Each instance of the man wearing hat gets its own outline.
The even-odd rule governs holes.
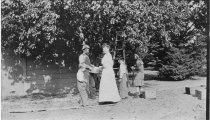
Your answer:
[[[89,70],[90,72],[93,68],[94,67],[90,62],[89,55],[88,57],[89,49],[90,47],[87,45],[83,45],[82,49],[83,51],[83,52],[79,57],[79,69],[77,75],[78,82],[77,83],[78,89],[81,97],[82,103],[83,106],[87,106],[91,104],[89,103],[88,99],[88,93],[86,92],[90,92],[89,87],[89,81],[90,75]]]

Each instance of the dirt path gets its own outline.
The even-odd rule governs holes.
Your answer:
[[[146,81],[145,85],[146,85],[145,89],[151,89],[157,91],[157,99],[145,99],[141,98],[137,99],[133,98],[129,98],[118,103],[113,105],[97,105],[97,101],[95,99],[96,105],[90,108],[78,108],[74,107],[75,109],[68,107],[74,104],[76,107],[78,104],[71,103],[68,98],[63,98],[56,100],[52,99],[50,104],[42,101],[39,101],[33,106],[42,107],[41,104],[48,104],[51,106],[56,106],[57,109],[49,109],[46,111],[39,112],[17,113],[8,113],[9,109],[8,104],[14,107],[15,103],[18,108],[17,102],[10,102],[10,103],[3,102],[2,120],[205,120],[205,108],[206,110],[205,100],[198,100],[197,98],[190,95],[184,94],[184,86],[198,86],[207,84],[205,78],[195,78],[198,80],[190,80],[175,82],[157,81],[153,80],[149,81]],[[24,106],[24,102],[18,104],[20,105]],[[77,97],[75,95],[74,99],[77,101]],[[15,108],[10,108],[10,110],[13,109],[14,110]],[[24,108],[31,107],[28,106]]]

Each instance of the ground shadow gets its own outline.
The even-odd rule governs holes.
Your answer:
[[[106,102],[99,102],[99,105],[113,105],[117,103],[118,102],[113,102],[109,101],[111,102],[108,101]]]

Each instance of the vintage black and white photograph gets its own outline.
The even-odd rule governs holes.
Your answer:
[[[208,68],[207,50],[209,34],[208,9],[208,0],[1,0],[1,119],[4,120],[205,120],[209,119],[207,106],[208,100],[207,68]]]

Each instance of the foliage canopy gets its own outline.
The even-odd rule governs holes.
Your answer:
[[[123,3],[115,1],[114,4],[106,1],[85,1],[63,0],[2,0],[2,48],[3,58],[11,54],[20,55],[34,61],[42,61],[55,64],[66,67],[73,66],[77,63],[83,41],[90,45],[91,49],[91,57],[93,61],[98,61],[101,53],[101,44],[108,42],[111,46],[115,46],[116,31],[124,31],[123,35],[126,45],[126,55],[129,66],[133,66],[132,53],[137,52],[145,58],[144,61],[147,62],[152,61],[147,59],[149,55],[156,60],[162,76],[169,76],[175,80],[184,79],[198,73],[191,69],[202,68],[206,54],[206,35],[205,37],[207,22],[207,8],[203,1],[198,2],[181,0],[182,1],[165,1],[159,2],[155,0],[125,2]],[[183,74],[181,69],[186,67],[187,74]],[[183,76],[177,78],[177,74]],[[7,52],[8,49],[13,52]]]

